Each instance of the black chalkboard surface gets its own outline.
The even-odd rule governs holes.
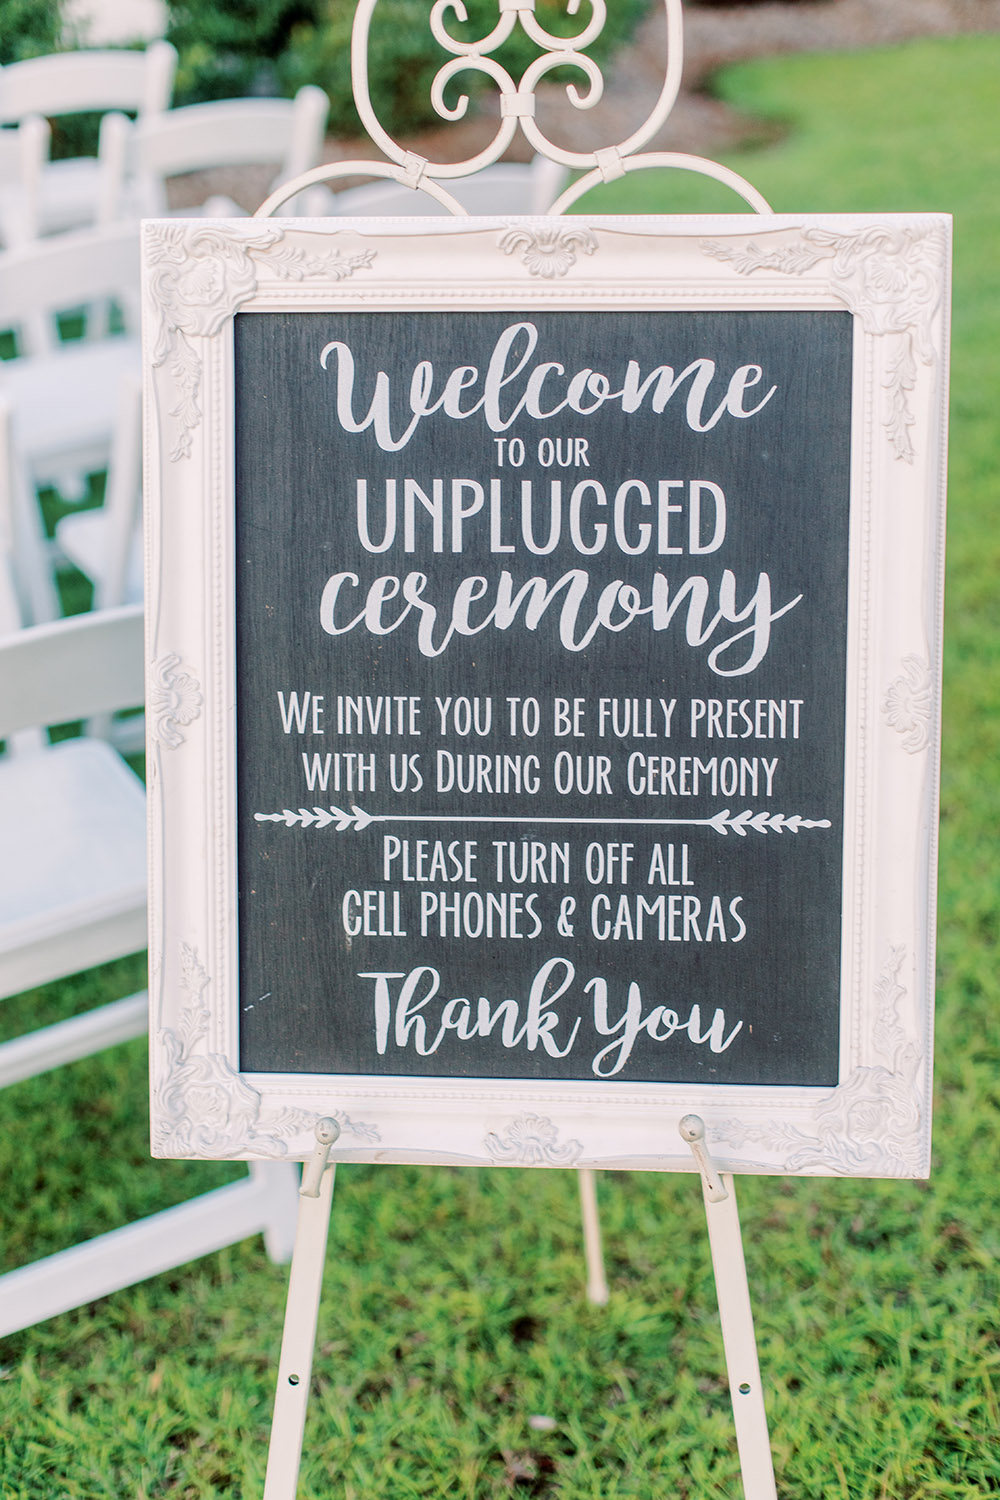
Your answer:
[[[240,1067],[249,1072],[829,1085],[838,1082],[853,317],[845,311],[250,313],[235,316],[236,606]]]

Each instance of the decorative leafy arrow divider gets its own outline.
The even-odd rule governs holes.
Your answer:
[[[734,816],[727,808],[708,818],[587,818],[528,816],[503,816],[371,814],[353,804],[350,813],[331,805],[329,809],[318,807],[254,814],[255,821],[281,823],[289,827],[299,826],[321,829],[335,823],[338,832],[352,828],[359,832],[373,823],[402,822],[516,824],[539,824],[621,826],[706,826],[724,835],[731,831],[745,838],[749,827],[760,833],[785,831],[796,833],[801,829],[831,828],[830,820],[808,820],[799,815],[762,812],[754,814],[749,808]]]

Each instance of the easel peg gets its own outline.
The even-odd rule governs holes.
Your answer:
[[[315,1129],[317,1144],[311,1157],[304,1166],[300,1190],[300,1196],[314,1199],[319,1197],[321,1180],[328,1163],[330,1151],[338,1139],[341,1132],[338,1122],[330,1117],[323,1117],[316,1122]]]
[[[728,1193],[704,1143],[705,1129],[703,1120],[698,1115],[690,1114],[683,1117],[679,1124],[679,1131],[682,1137],[690,1146],[703,1181],[706,1199],[712,1203],[720,1202],[728,1198]]]

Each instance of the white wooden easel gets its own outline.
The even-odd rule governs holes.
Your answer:
[[[316,1126],[317,1147],[303,1170],[295,1244],[293,1252],[263,1500],[295,1500],[302,1448],[335,1176],[328,1156],[341,1131],[335,1120],[324,1117]],[[680,1123],[680,1133],[690,1146],[701,1177],[745,1500],[777,1500],[742,1242],[732,1176],[718,1173],[704,1144],[704,1124],[698,1116],[688,1114]],[[609,1300],[601,1256],[593,1173],[581,1176],[589,1296],[595,1303]]]
[[[669,168],[695,172],[728,185],[757,213],[769,213],[769,204],[750,183],[719,163],[681,153],[643,150],[670,115],[680,86],[683,54],[682,0],[663,0],[667,30],[667,67],[661,92],[645,122],[627,139],[598,152],[578,152],[559,147],[542,133],[535,118],[534,87],[547,69],[534,64],[516,86],[509,78],[501,95],[501,125],[491,145],[465,161],[442,164],[424,160],[393,139],[378,121],[368,85],[368,29],[378,0],[357,0],[352,37],[352,93],[366,132],[389,160],[325,164],[282,185],[259,207],[254,218],[267,218],[301,190],[357,173],[392,180],[418,195],[424,193],[461,217],[466,210],[442,184],[474,176],[500,160],[520,126],[535,153],[562,168],[583,173],[547,210],[559,216],[596,183],[615,180],[634,170]],[[317,1148],[304,1169],[263,1500],[295,1500],[334,1182],[329,1153],[340,1132],[335,1120],[325,1118],[316,1126]],[[681,1134],[692,1149],[701,1177],[746,1500],[777,1500],[733,1180],[716,1171],[704,1146],[704,1123],[692,1114],[681,1121]],[[594,1172],[585,1168],[579,1172],[589,1299],[600,1306],[609,1300],[601,1250]],[[454,56],[488,55],[508,33],[501,25],[479,44],[454,43],[440,23],[431,22],[437,41]],[[501,2],[501,13],[514,13],[539,46],[553,52],[576,44],[547,36],[534,25],[533,5]]]

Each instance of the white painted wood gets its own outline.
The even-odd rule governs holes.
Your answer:
[[[0,739],[31,725],[70,722],[94,713],[132,706],[143,701],[143,624],[141,607],[128,606],[113,610],[76,616],[20,632],[4,640],[0,652]]]
[[[329,102],[322,90],[312,85],[301,88],[293,99],[264,98],[230,99],[179,107],[140,120],[124,134],[118,160],[120,170],[117,180],[109,172],[102,204],[102,214],[106,221],[124,217],[161,216],[167,213],[167,180],[177,175],[210,169],[269,163],[277,164],[276,184],[294,178],[316,166],[322,153]]]
[[[39,201],[42,176],[49,153],[50,129],[47,121],[38,115],[27,115],[15,127],[0,130],[0,241],[6,249],[32,241],[38,235]]]
[[[705,1144],[705,1126],[699,1115],[688,1115],[680,1122],[680,1134],[690,1147],[700,1175],[707,1222],[731,1398],[733,1407],[745,1500],[777,1500],[754,1329],[733,1178],[719,1174]]]
[[[341,1111],[336,1159],[693,1169],[681,1146],[664,1145],[682,1116],[697,1109],[721,1171],[916,1176],[928,1171],[935,845],[950,221],[941,215],[758,215],[746,217],[406,220],[277,220],[150,223],[145,226],[145,315],[151,344],[146,373],[150,518],[147,565],[154,590],[149,642],[153,687],[167,705],[152,729],[156,788],[152,805],[154,930],[154,1129],[157,1154],[184,1155],[195,1149],[179,1104],[177,1057],[217,1070],[219,1088],[210,1108],[192,1099],[203,1154],[256,1156],[279,1137],[292,1156],[306,1155],[316,1116]],[[236,1047],[232,555],[232,322],[237,311],[531,309],[847,309],[855,320],[849,657],[841,1075],[834,1089],[512,1082],[238,1074]],[[213,806],[207,859],[203,808]]]
[[[0,822],[4,837],[4,858],[0,866],[0,994],[10,994],[145,947],[146,930],[145,794],[140,780],[107,744],[83,736],[25,751],[18,747],[0,759]],[[0,738],[34,726],[71,721],[85,713],[115,709],[141,702],[141,617],[126,611],[109,618],[80,617],[20,631],[0,644]]]
[[[115,50],[80,50],[29,59],[0,68],[0,124],[15,124],[30,116],[50,118],[72,113],[126,111],[139,115],[155,114],[169,105],[177,59],[175,49],[166,41],[156,41],[143,51]],[[21,178],[25,191],[35,193],[36,213],[31,221],[40,234],[59,232],[97,222],[104,160],[102,149],[97,158],[74,158],[46,163],[37,180]],[[18,199],[12,201],[9,221],[4,217],[5,201],[0,195],[0,241],[15,244],[19,232]]]
[[[148,994],[144,991],[67,1020],[0,1044],[0,1087],[5,1087],[88,1056],[112,1046],[144,1035],[147,1029]]]
[[[238,1181],[0,1276],[0,1336],[4,1336],[132,1285],[281,1223],[293,1223],[297,1173],[290,1163],[255,1163],[247,1179]]]
[[[0,641],[0,736],[8,750],[0,759],[0,827],[4,843],[0,872],[0,998],[142,949],[146,942],[146,817],[143,784],[107,743],[84,736],[50,745],[31,727],[71,721],[143,701],[143,608],[135,606],[84,615],[6,633]],[[253,1165],[246,1180],[0,1276],[0,1333],[15,1331],[262,1230],[272,1258],[288,1259],[298,1173],[293,1162],[274,1160]],[[148,1020],[148,997],[140,993],[0,1044],[0,1086],[12,1085],[144,1034]]]
[[[37,487],[50,483],[70,498],[83,493],[85,475],[107,467],[121,410],[123,383],[139,369],[138,306],[138,225],[130,224],[61,235],[4,254],[0,260],[0,325],[18,333],[18,357],[3,361],[0,370],[0,397],[9,406],[23,525],[38,525],[30,520]],[[56,315],[79,308],[89,308],[87,337],[63,341],[57,334]],[[108,306],[113,301],[121,310],[125,331],[106,336]],[[52,616],[52,598],[32,601],[31,619],[36,621]]]
[[[0,634],[6,634],[28,623],[54,619],[59,613],[59,603],[41,514],[28,469],[14,434],[14,423],[9,402],[0,388],[0,572]]]
[[[777,1500],[775,1482],[734,1184],[732,1176],[722,1175],[725,1198],[715,1198],[703,1176],[703,1192],[742,1475],[746,1500]]]
[[[143,593],[141,514],[142,457],[141,452],[141,387],[137,372],[124,374],[119,385],[119,405],[111,440],[103,504],[66,515],[57,523],[55,538],[59,552],[94,584],[93,608],[100,609],[141,601]]]
[[[587,1298],[594,1306],[605,1306],[609,1300],[609,1290],[605,1268],[597,1195],[596,1174],[592,1169],[583,1168],[577,1173],[580,1193],[587,1276]]]
[[[263,1500],[295,1500],[308,1401],[336,1167],[330,1165],[321,1170],[317,1196],[300,1193],[296,1234],[291,1267]]]

